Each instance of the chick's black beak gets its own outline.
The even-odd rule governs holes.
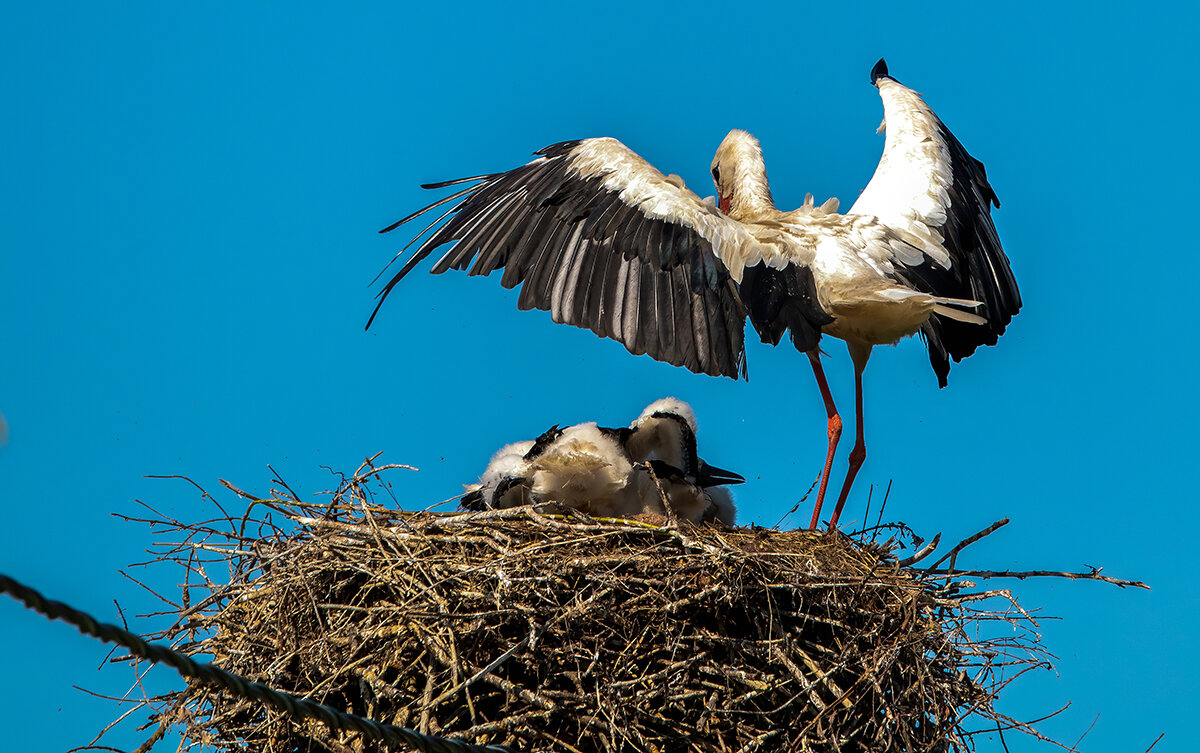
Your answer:
[[[704,488],[721,485],[730,485],[744,483],[746,479],[739,474],[710,465],[701,459],[698,463],[696,481],[698,486]]]

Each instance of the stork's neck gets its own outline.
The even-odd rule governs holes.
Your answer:
[[[734,165],[732,185],[733,192],[729,215],[733,219],[741,221],[753,220],[776,211],[771,194],[764,162],[760,150],[741,150]]]

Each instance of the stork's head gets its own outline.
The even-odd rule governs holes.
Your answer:
[[[528,472],[529,463],[525,458],[526,454],[533,448],[535,443],[527,440],[506,445],[501,448],[493,455],[480,479],[480,485],[494,487],[502,478],[523,476]]]
[[[718,205],[721,211],[737,219],[747,218],[760,211],[774,208],[766,173],[760,145],[757,139],[746,131],[735,129],[730,131],[718,148],[712,164],[712,174],[718,197]]]
[[[658,400],[647,406],[631,427],[635,428],[647,420],[658,420],[669,417],[676,417],[686,423],[693,433],[697,430],[697,423],[694,411],[688,403],[677,398],[667,397]]]
[[[632,460],[640,462],[656,458],[682,470],[686,475],[694,475],[696,471],[696,433],[697,425],[694,411],[686,402],[672,397],[657,400],[645,408],[637,420],[630,425],[631,432],[626,446]]]
[[[529,470],[529,462],[524,458],[534,445],[533,440],[507,444],[494,454],[478,483],[464,486],[466,492],[460,499],[462,507],[467,510],[497,509],[526,503],[523,491]]]

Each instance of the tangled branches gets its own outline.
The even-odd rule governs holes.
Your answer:
[[[1047,663],[1030,618],[1005,591],[978,591],[951,570],[921,570],[897,561],[893,539],[879,544],[865,536],[597,519],[523,508],[475,514],[410,513],[375,505],[380,469],[367,464],[340,485],[328,504],[304,503],[284,488],[263,500],[225,484],[250,503],[245,515],[195,525],[156,517],[146,520],[176,541],[159,545],[158,558],[184,566],[187,577],[176,623],[159,635],[251,679],[385,722],[484,744],[502,743],[520,751],[938,751],[971,749],[974,734],[1016,727],[1036,733],[994,709],[998,693],[1017,676]],[[188,741],[224,750],[352,752],[371,748],[363,741],[197,685],[158,700],[160,724],[181,723]],[[229,566],[228,579],[209,579],[214,562]]]

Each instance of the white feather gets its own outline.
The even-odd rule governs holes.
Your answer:
[[[705,490],[712,504],[712,513],[717,520],[728,525],[734,525],[736,518],[736,507],[731,490],[726,487],[711,487]]]
[[[657,413],[667,413],[677,415],[683,418],[695,433],[698,429],[697,420],[693,408],[686,402],[674,397],[666,397],[655,401],[649,405],[642,411],[637,420],[631,424],[631,428],[636,428],[639,423]]]
[[[886,133],[884,150],[873,177],[850,209],[850,213],[871,216],[901,235],[904,239],[946,269],[951,261],[942,246],[942,235],[935,229],[945,225],[951,201],[949,192],[954,182],[948,146],[939,131],[937,118],[919,94],[885,76],[877,84],[886,115],[881,127]],[[893,245],[893,252],[906,264],[914,265],[905,249]]]

